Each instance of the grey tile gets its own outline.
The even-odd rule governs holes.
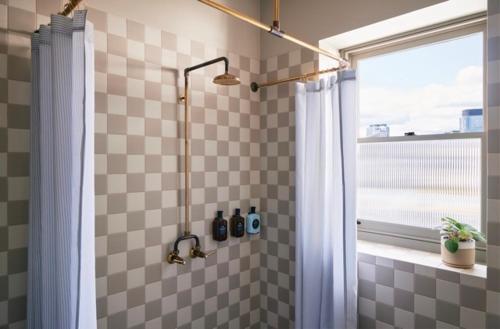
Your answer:
[[[142,287],[139,287],[127,290],[127,308],[132,308],[137,306],[142,305],[145,303],[145,291],[144,286],[140,286]]]
[[[436,280],[432,278],[426,276],[415,274],[414,279],[415,288],[415,292],[418,294],[429,297],[434,298],[436,297]]]
[[[486,321],[486,328],[489,329],[500,328],[500,316],[492,314],[487,314]]]
[[[407,311],[413,312],[414,310],[414,297],[413,293],[403,290],[395,288],[394,293],[394,303],[397,308],[400,308]]]
[[[436,274],[436,278],[439,279],[456,283],[460,283],[460,274],[458,273],[447,270],[437,269]]]
[[[493,280],[489,279],[488,281],[487,279],[487,289],[490,290],[497,292],[500,292],[500,280]],[[490,278],[500,278],[500,269],[496,269],[490,266],[487,270],[487,277]]]
[[[375,319],[370,318],[363,315],[358,315],[358,328],[361,329],[375,329],[376,327]]]
[[[461,285],[460,288],[460,306],[467,307],[476,310],[481,311],[485,311],[486,307],[486,291],[482,289]]]
[[[377,320],[384,322],[388,324],[394,324],[394,308],[391,306],[381,303],[377,302],[376,305],[376,316]]]
[[[107,327],[110,328],[127,328],[127,313],[128,312],[125,311],[114,314],[113,314],[107,317]]]
[[[118,233],[114,234],[111,234],[107,236],[107,250],[108,254],[111,254],[123,252],[127,250],[127,234],[125,233]]]
[[[27,248],[20,248],[18,249],[10,249],[7,256],[8,257],[7,261],[8,263],[7,264],[8,274],[13,274],[17,273],[26,272],[27,270]]]
[[[416,314],[415,317],[415,329],[431,329],[436,327],[436,323],[435,319],[433,319],[423,316],[419,314]]]
[[[395,260],[394,263],[394,269],[395,269],[406,272],[413,273],[414,273],[414,264],[406,262],[399,261]]]
[[[8,318],[10,323],[13,323],[24,320],[26,317],[26,297],[24,296],[20,296],[22,297],[18,297],[11,299],[8,300]]]
[[[375,268],[376,274],[376,283],[391,287],[394,287],[394,270],[391,268],[377,265]]]
[[[145,320],[147,321],[161,317],[162,308],[162,304],[161,300],[156,300],[151,302],[150,302],[145,305]]]
[[[358,254],[358,262],[362,262],[366,263],[375,264],[376,258],[375,256],[367,254],[359,253]]]
[[[440,321],[448,323],[456,326],[460,326],[460,309],[458,305],[453,304],[440,300],[436,300],[436,319]]]
[[[122,273],[111,274],[113,275],[108,275],[107,280],[107,286],[108,290],[107,291],[109,295],[115,294],[119,292],[126,291],[127,289],[127,277],[126,272],[120,272]]]

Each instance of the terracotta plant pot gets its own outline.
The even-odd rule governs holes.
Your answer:
[[[463,241],[459,242],[459,246],[458,250],[454,253],[452,253],[446,249],[445,244],[447,238],[442,236],[441,243],[441,255],[443,263],[449,266],[459,268],[463,268],[467,269],[473,267],[475,263],[475,240]]]

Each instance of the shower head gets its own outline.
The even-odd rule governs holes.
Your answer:
[[[231,74],[226,72],[226,73],[216,76],[213,80],[213,82],[214,84],[230,86],[231,85],[236,85],[240,84],[240,82],[239,78]]]

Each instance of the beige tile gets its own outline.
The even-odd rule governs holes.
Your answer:
[[[124,57],[127,57],[127,41],[126,39],[122,37],[109,34],[108,33],[107,44],[107,49],[108,53],[113,54]]]
[[[18,9],[20,9],[34,13],[37,9],[37,1],[35,0],[16,0],[12,1],[13,0],[9,1],[9,6]],[[56,4],[58,0],[53,0]]]
[[[127,59],[124,57],[111,54],[107,54],[107,72],[111,74],[123,76],[127,76]]]
[[[29,82],[26,82],[10,80],[8,82],[8,103],[13,104],[26,105],[30,105],[31,85]]]
[[[145,50],[144,43],[143,43],[129,39],[127,41],[127,56],[130,58],[142,61],[144,61],[145,54]]]
[[[127,78],[125,77],[112,74],[108,74],[107,77],[107,89],[110,94],[113,94],[122,96],[126,96],[127,92]]]
[[[122,115],[117,115],[109,114],[107,119],[108,123],[108,127],[107,128],[109,133],[114,134],[126,134],[127,132],[127,117]]]
[[[88,12],[88,19],[93,23],[94,27],[94,29],[98,31],[107,32],[107,15],[106,13],[96,9],[92,8],[87,8]],[[43,0],[47,2],[52,0]]]
[[[127,83],[127,90],[126,95],[130,97],[140,98],[144,98],[145,96],[145,82],[146,81],[137,79],[128,78],[126,79]]]
[[[155,28],[149,27],[150,26],[145,26],[145,43],[151,45],[159,47],[161,47],[161,31]]]
[[[127,156],[124,154],[109,154],[107,157],[107,162],[108,172],[111,174],[123,174],[127,172]]]
[[[111,14],[107,14],[107,31],[111,34],[126,38],[127,34],[127,30],[126,19],[121,17],[116,16]]]
[[[31,33],[35,30],[36,22],[36,16],[34,11],[28,11],[24,9],[21,9],[13,7],[8,7],[8,29],[13,32],[17,33],[22,32]]]

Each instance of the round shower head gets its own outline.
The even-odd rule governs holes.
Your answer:
[[[240,84],[240,82],[239,78],[233,75],[226,72],[226,73],[217,76],[213,79],[213,83],[220,85],[236,85]]]

